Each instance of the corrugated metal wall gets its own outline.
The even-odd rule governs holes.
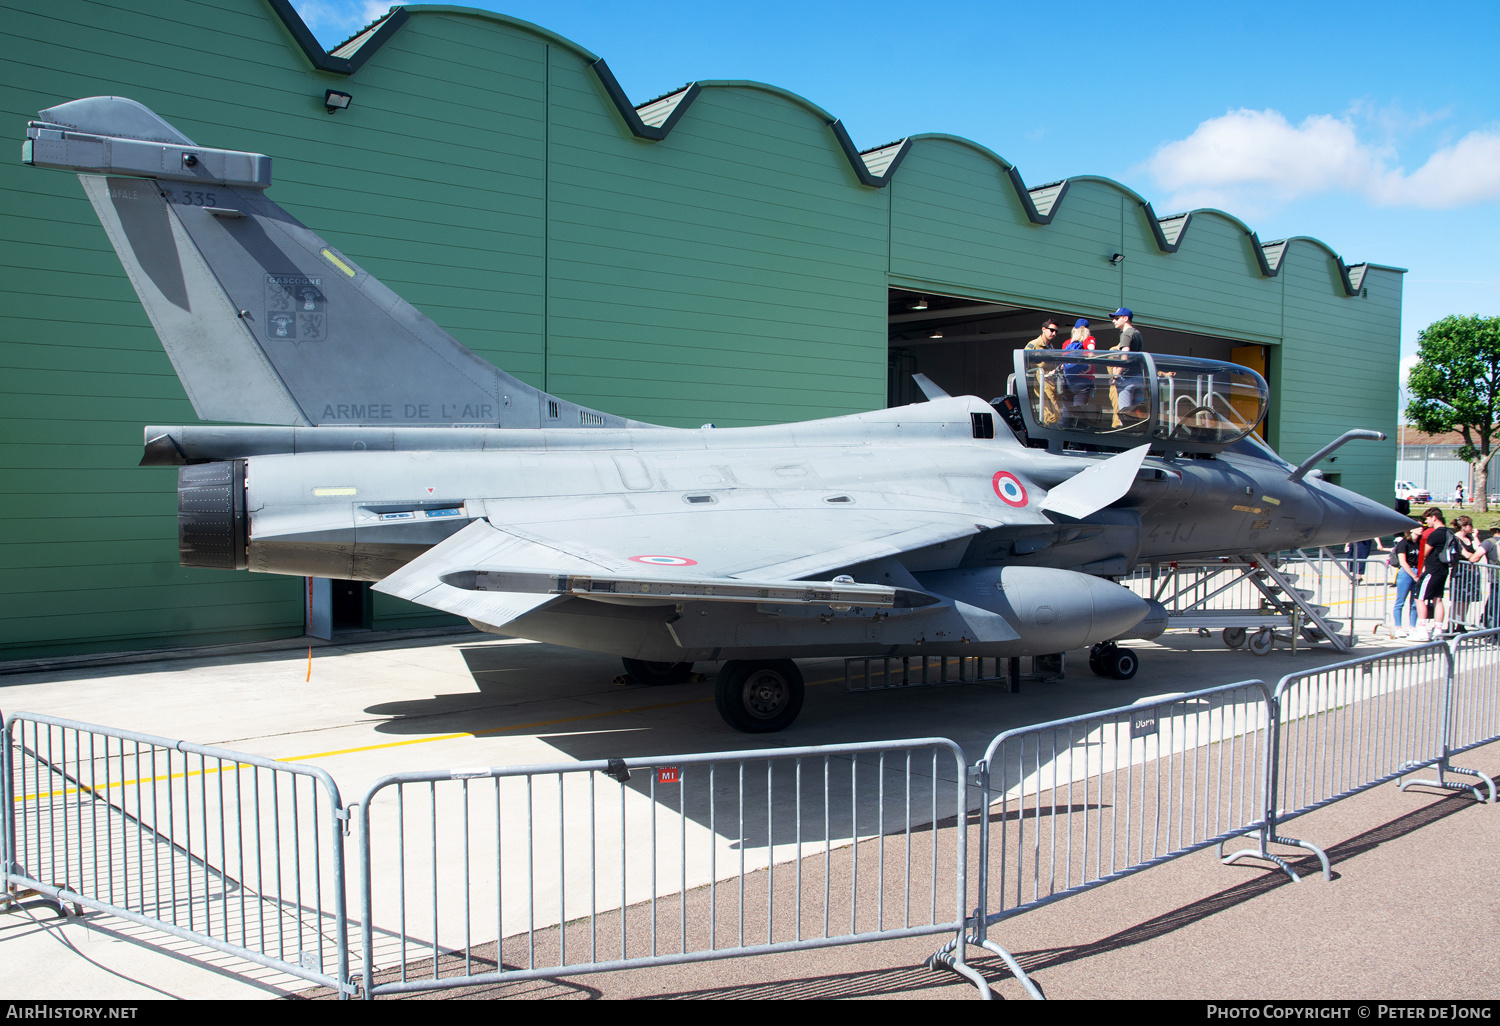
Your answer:
[[[1396,479],[1410,482],[1416,486],[1430,491],[1435,500],[1447,501],[1454,496],[1455,483],[1462,482],[1465,490],[1466,502],[1474,497],[1477,474],[1473,465],[1455,459],[1433,458],[1410,458],[1413,452],[1421,453],[1421,447],[1408,445],[1407,449],[1408,459],[1398,460],[1396,466]],[[1491,461],[1489,485],[1492,496],[1500,492],[1500,482],[1495,477],[1496,466]]]
[[[664,141],[632,137],[581,49],[503,18],[434,8],[418,12],[352,77],[313,70],[271,8],[259,0],[168,0],[139,8],[87,0],[56,0],[0,18],[0,112],[13,140],[40,107],[104,92],[141,100],[200,143],[274,155],[273,196],[483,356],[535,385],[614,413],[669,424],[751,424],[843,414],[883,405],[886,385],[886,290],[891,284],[1033,306],[1105,312],[1124,301],[1142,322],[1270,344],[1277,405],[1270,438],[1294,462],[1352,423],[1393,431],[1400,275],[1370,271],[1368,299],[1344,297],[1334,256],[1314,243],[1292,243],[1278,277],[1262,276],[1244,230],[1229,218],[1196,214],[1175,254],[1161,254],[1138,198],[1108,181],[1073,179],[1048,225],[1033,225],[997,157],[959,139],[919,136],[885,190],[860,185],[821,110],[785,92],[736,84],[707,85]],[[141,425],[194,422],[195,416],[74,177],[0,162],[5,297],[0,320],[0,658],[300,635],[304,613],[301,580],[187,569],[176,564],[174,472],[138,468]],[[1384,499],[1392,481],[1393,444],[1345,449],[1343,483]],[[378,595],[376,626],[417,626],[441,618]],[[332,86],[355,94],[351,110],[327,116],[321,97]],[[1128,258],[1117,269],[1105,258],[1120,245]]]

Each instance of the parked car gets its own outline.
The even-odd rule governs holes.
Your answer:
[[[1405,499],[1413,503],[1428,503],[1433,501],[1429,490],[1416,487],[1411,481],[1397,481],[1395,487],[1395,496],[1399,499]]]

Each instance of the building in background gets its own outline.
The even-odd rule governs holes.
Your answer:
[[[1159,216],[1144,198],[1112,180],[1086,175],[1034,186],[998,154],[964,138],[924,133],[861,152],[832,113],[774,85],[702,81],[635,105],[600,57],[542,28],[491,13],[443,7],[395,11],[329,54],[319,47],[285,0],[170,0],[138,6],[59,0],[8,13],[0,28],[7,68],[0,105],[15,140],[39,109],[83,96],[115,93],[143,102],[202,145],[263,152],[275,158],[273,196],[485,358],[543,389],[615,414],[671,425],[745,425],[833,416],[916,400],[909,374],[921,370],[952,393],[1002,394],[1015,349],[1035,335],[1042,316],[1090,318],[1103,345],[1114,342],[1106,314],[1129,305],[1152,351],[1236,360],[1262,370],[1274,391],[1265,437],[1294,464],[1353,425],[1394,433],[1402,271],[1370,263],[1352,265],[1312,238],[1264,241],[1234,216],[1210,209]],[[137,467],[143,424],[193,423],[194,413],[76,180],[2,162],[7,273],[0,313],[0,450],[8,486],[0,500],[0,659],[301,636],[311,618],[340,627],[411,628],[448,621],[355,584],[183,568],[177,564],[174,471]],[[1323,471],[1344,486],[1389,502],[1396,457],[1395,438],[1344,447]],[[328,89],[353,97],[346,109],[327,112]]]
[[[1458,431],[1436,434],[1422,433],[1409,424],[1399,426],[1396,479],[1408,481],[1420,488],[1428,490],[1436,501],[1447,501],[1453,497],[1456,483],[1462,482],[1466,503],[1477,498],[1478,465],[1459,460],[1458,453],[1465,443]],[[1500,450],[1491,452],[1489,482],[1492,503],[1500,500],[1500,481],[1496,477],[1495,457]]]

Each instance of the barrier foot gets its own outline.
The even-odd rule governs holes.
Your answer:
[[[1269,838],[1271,842],[1283,845],[1300,847],[1312,852],[1317,856],[1322,868],[1322,874],[1325,882],[1331,882],[1332,877],[1330,864],[1327,856],[1323,849],[1309,841],[1294,838],[1282,837],[1273,835]]]
[[[1002,959],[1013,975],[1021,984],[1031,998],[1035,1000],[1046,1000],[1042,991],[1022,968],[1018,962],[1008,951],[991,940],[985,939],[979,942],[982,947],[996,954]]]
[[[25,911],[26,902],[32,899],[40,899],[41,904],[57,910],[59,918],[64,919],[68,917],[67,901],[60,893],[66,888],[62,883],[52,885],[58,890],[58,894],[52,894],[33,888],[14,885],[9,885],[0,897],[0,911],[9,911],[15,909]],[[83,918],[83,908],[76,901],[72,903],[74,915],[79,918]]]
[[[1287,838],[1273,835],[1268,837],[1262,834],[1257,848],[1241,850],[1224,856],[1224,843],[1218,845],[1218,853],[1223,865],[1230,865],[1241,859],[1251,858],[1270,862],[1286,873],[1293,882],[1300,882],[1300,877],[1287,861],[1269,851],[1266,844],[1271,843],[1300,847],[1313,852],[1318,858],[1321,865],[1323,877],[1326,882],[1331,882],[1331,867],[1325,852],[1313,843],[1293,838]]]
[[[1438,764],[1438,779],[1419,779],[1403,780],[1398,783],[1398,790],[1405,791],[1409,786],[1420,785],[1434,786],[1441,789],[1470,792],[1479,803],[1496,803],[1496,787],[1492,778],[1480,771],[1458,766]],[[1444,772],[1475,777],[1488,789],[1489,795],[1488,799],[1482,796],[1479,785],[1444,780]]]
[[[956,938],[946,944],[926,960],[926,965],[930,970],[946,969],[959,974],[975,984],[982,1000],[993,1000],[994,993],[982,975],[964,960],[964,943]]]
[[[1267,851],[1263,847],[1258,849],[1246,849],[1232,853],[1226,856],[1221,855],[1221,863],[1225,865],[1231,865],[1242,859],[1255,859],[1270,862],[1286,873],[1294,883],[1299,882],[1301,878],[1291,867],[1287,861]]]

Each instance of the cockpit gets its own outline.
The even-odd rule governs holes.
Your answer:
[[[1153,449],[1194,453],[1216,453],[1250,435],[1267,413],[1269,390],[1264,378],[1249,368],[1217,360],[1124,351],[1017,350],[1015,354],[1014,402],[1028,437],[1058,448],[1067,445],[1100,449],[1127,449],[1149,442]]]

